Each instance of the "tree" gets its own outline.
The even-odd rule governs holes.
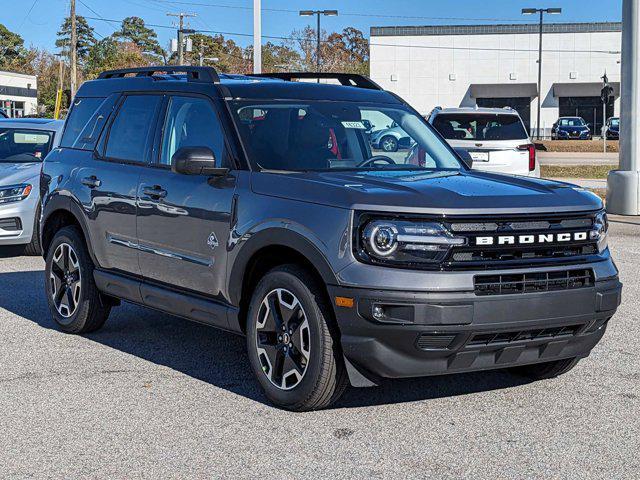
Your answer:
[[[152,59],[145,55],[141,48],[131,41],[121,42],[112,37],[108,37],[97,42],[89,49],[84,67],[84,74],[87,79],[94,79],[103,71],[108,70],[148,66],[152,63],[154,63]]]
[[[262,70],[265,72],[274,72],[286,70],[292,71],[296,71],[300,69],[302,64],[302,59],[299,52],[287,45],[283,44],[278,45],[271,42],[268,42],[262,46]]]
[[[152,29],[148,28],[142,18],[133,16],[125,18],[122,22],[120,31],[114,33],[113,37],[120,40],[129,41],[138,47],[144,54],[156,57],[160,56],[166,61],[166,53],[159,44],[156,32]]]
[[[76,16],[77,42],[77,51],[79,62],[84,62],[92,45],[96,44],[96,39],[94,35],[94,29],[90,26],[85,18],[81,16]],[[67,17],[62,24],[61,29],[57,34],[58,38],[56,42],[56,47],[68,51],[70,47],[71,29],[71,21],[70,17]]]
[[[0,68],[6,68],[21,57],[25,53],[24,46],[24,41],[20,35],[9,30],[2,24],[0,24]]]
[[[369,46],[361,31],[349,26],[340,33],[336,32],[329,34],[325,31],[321,31],[321,71],[337,71],[353,73],[368,74],[369,66]],[[315,29],[308,26],[304,30],[292,32],[290,42],[296,44],[302,55],[302,62],[303,68],[309,71],[317,71],[317,34]]]

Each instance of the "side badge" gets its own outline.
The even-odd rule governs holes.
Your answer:
[[[209,236],[207,240],[207,244],[211,249],[215,249],[219,244],[218,240],[214,232],[212,232]]]

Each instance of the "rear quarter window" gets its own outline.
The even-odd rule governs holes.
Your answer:
[[[68,119],[66,121],[64,132],[60,144],[62,148],[70,148],[84,150],[93,150],[96,144],[104,126],[109,116],[113,110],[119,95],[115,94],[105,98],[92,97],[90,98],[76,98],[73,103]]]

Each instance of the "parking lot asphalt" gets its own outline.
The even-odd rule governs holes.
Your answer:
[[[532,383],[501,371],[389,382],[378,389],[350,389],[334,409],[298,414],[281,411],[269,405],[250,374],[242,338],[129,304],[116,308],[102,331],[84,336],[70,336],[55,330],[43,297],[43,262],[40,258],[10,257],[11,252],[0,250],[0,306],[0,478],[8,478],[438,478],[597,478],[636,479],[640,477],[640,362],[637,350],[640,340],[640,242],[640,226],[620,219],[612,224],[610,243],[625,285],[623,303],[602,342],[573,371],[557,379]]]

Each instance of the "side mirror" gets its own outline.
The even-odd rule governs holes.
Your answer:
[[[224,176],[228,173],[229,169],[216,167],[216,162],[215,155],[211,149],[207,147],[182,147],[176,151],[172,158],[172,172],[188,175]]]
[[[466,150],[462,148],[454,148],[454,150],[458,156],[461,161],[470,169],[474,168],[473,167],[473,160],[469,152]]]

